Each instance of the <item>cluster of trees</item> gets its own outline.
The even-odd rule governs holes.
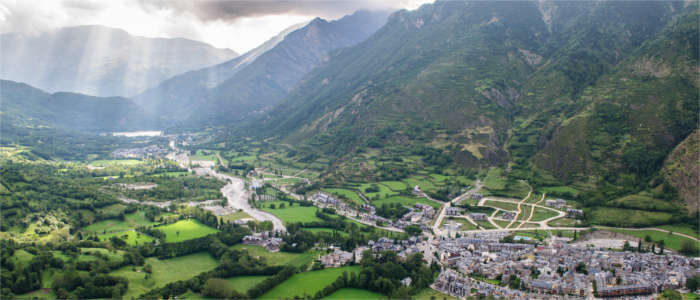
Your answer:
[[[143,181],[156,183],[157,187],[150,189],[124,189],[120,191],[129,198],[138,199],[142,201],[163,201],[167,199],[198,201],[214,199],[225,199],[219,190],[226,184],[212,177],[192,176],[168,177],[147,176],[140,179]]]
[[[58,299],[70,299],[74,298],[83,299],[108,298],[118,299],[125,293],[128,288],[128,281],[126,278],[104,274],[97,274],[93,276],[89,274],[80,274],[74,268],[55,276],[52,283],[52,288]]]
[[[415,254],[407,258],[405,262],[401,262],[398,258],[395,252],[386,251],[374,257],[372,252],[369,250],[364,253],[361,262],[363,268],[360,274],[343,272],[343,275],[331,284],[315,294],[312,299],[320,299],[331,294],[339,289],[348,287],[371,290],[388,296],[395,299],[410,299],[412,295],[425,288],[432,282],[439,271],[439,266],[435,263],[429,266],[425,264],[422,254]],[[412,281],[410,286],[404,286],[400,281],[406,277],[410,277]]]
[[[405,214],[409,212],[409,209],[405,207],[400,203],[384,203],[376,209],[376,214],[385,218],[391,219],[395,219],[399,218]]]
[[[3,216],[0,221],[0,230],[5,231],[14,226],[26,227],[26,217],[36,213],[44,214],[48,211],[61,210],[74,213],[70,215],[70,222],[79,224],[84,221],[78,218],[77,210],[84,209],[95,211],[99,208],[120,202],[114,197],[99,191],[99,187],[105,183],[102,179],[100,184],[91,178],[84,178],[77,174],[72,173],[70,169],[61,171],[58,165],[46,163],[18,163],[6,160],[0,170],[0,182],[10,193],[0,197],[0,208]]]
[[[354,249],[359,245],[364,245],[370,240],[376,240],[389,234],[392,238],[401,239],[405,239],[409,236],[404,233],[398,233],[384,232],[374,227],[370,226],[358,225],[357,223],[348,221],[344,216],[332,215],[317,210],[316,216],[324,221],[300,223],[302,222],[291,223],[287,225],[287,230],[289,234],[283,238],[286,245],[292,245],[296,243],[295,247],[282,245],[284,251],[289,251],[296,252],[301,251],[306,247],[312,247],[315,242],[338,245],[343,249],[347,251]],[[304,231],[305,228],[329,228],[334,230],[330,232],[316,232]],[[302,231],[305,233],[297,234]],[[306,245],[301,248],[300,245]],[[339,234],[343,232],[346,234]]]

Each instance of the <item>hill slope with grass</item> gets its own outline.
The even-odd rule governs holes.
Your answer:
[[[295,145],[297,160],[325,156],[337,166],[370,149],[398,156],[405,149],[412,149],[430,163],[473,169],[497,166],[503,168],[507,178],[527,180],[534,187],[571,186],[582,192],[576,197],[583,207],[616,206],[615,199],[644,192],[676,206],[678,211],[684,211],[678,195],[660,174],[664,158],[697,127],[698,51],[697,3],[665,2],[482,2],[439,1],[414,11],[399,11],[390,16],[387,24],[364,42],[333,54],[327,63],[309,73],[281,104],[253,125],[280,142]]]

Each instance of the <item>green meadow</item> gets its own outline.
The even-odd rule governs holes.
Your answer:
[[[313,296],[314,294],[333,282],[345,272],[349,273],[353,272],[360,273],[361,267],[359,266],[348,267],[332,268],[315,271],[299,273],[294,275],[290,278],[275,287],[261,296],[259,299],[277,299],[292,298],[296,295],[301,297],[305,295]]]
[[[331,294],[321,299],[324,300],[356,300],[360,299],[367,300],[373,300],[388,299],[388,297],[378,293],[366,290],[354,288],[342,288]]]
[[[242,293],[246,293],[248,290],[271,276],[264,276],[238,276],[226,279],[233,287],[237,292]]]
[[[110,273],[111,275],[120,276],[127,278],[129,282],[128,290],[123,297],[124,299],[136,298],[149,290],[160,287],[172,282],[189,279],[203,272],[212,270],[217,266],[218,262],[209,253],[201,252],[166,260],[160,260],[156,258],[147,258],[145,263],[151,265],[152,269],[152,274],[146,280],[146,274],[141,267],[137,267],[135,272],[133,266],[125,266]]]
[[[322,221],[315,214],[317,208],[313,206],[300,206],[299,204],[295,204],[290,207],[288,202],[278,201],[267,201],[263,202],[260,202],[263,210],[273,214],[279,217],[284,223],[301,222],[307,222]],[[284,204],[285,208],[279,208],[281,204]],[[271,204],[275,206],[275,209],[271,208]]]
[[[186,220],[181,220],[175,223],[158,227],[157,228],[165,233],[166,236],[165,243],[171,243],[184,241],[205,236],[219,232],[220,231],[205,225],[194,219],[190,219]]]

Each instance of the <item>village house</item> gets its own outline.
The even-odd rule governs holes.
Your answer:
[[[409,277],[407,277],[401,280],[401,284],[407,287],[411,285],[412,279]]]
[[[508,211],[504,211],[501,216],[502,219],[507,220],[511,220],[515,218],[517,214],[516,212]]]
[[[556,200],[550,199],[548,199],[545,201],[545,205],[551,207],[557,208],[558,209],[562,209],[566,207],[566,201],[562,199],[554,199]]]
[[[320,258],[321,263],[325,268],[338,267],[344,265],[348,262],[352,260],[353,253],[345,251],[339,249],[335,249],[333,252]]]
[[[422,194],[422,192],[418,185],[414,186],[414,187],[412,191],[413,195],[414,195],[418,196]]]
[[[583,217],[584,213],[583,210],[577,209],[568,208],[566,211],[567,217],[572,218],[576,218]]]
[[[483,221],[487,220],[487,215],[483,213],[470,213],[469,216],[472,220],[477,221]]]
[[[448,216],[458,216],[460,212],[460,211],[458,207],[447,207],[445,210],[445,214]]]

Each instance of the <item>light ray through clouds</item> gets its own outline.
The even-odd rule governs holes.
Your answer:
[[[34,34],[61,27],[84,25],[99,25],[123,29],[134,35],[150,37],[179,37],[202,41],[220,48],[229,48],[239,53],[250,50],[290,26],[318,17],[329,19],[335,19],[359,9],[414,9],[425,3],[432,2],[428,0],[347,0],[340,1],[310,0],[281,1],[275,0],[240,1],[222,0],[118,0],[111,1],[89,0],[61,0],[52,1],[0,0],[0,33],[15,32]]]

